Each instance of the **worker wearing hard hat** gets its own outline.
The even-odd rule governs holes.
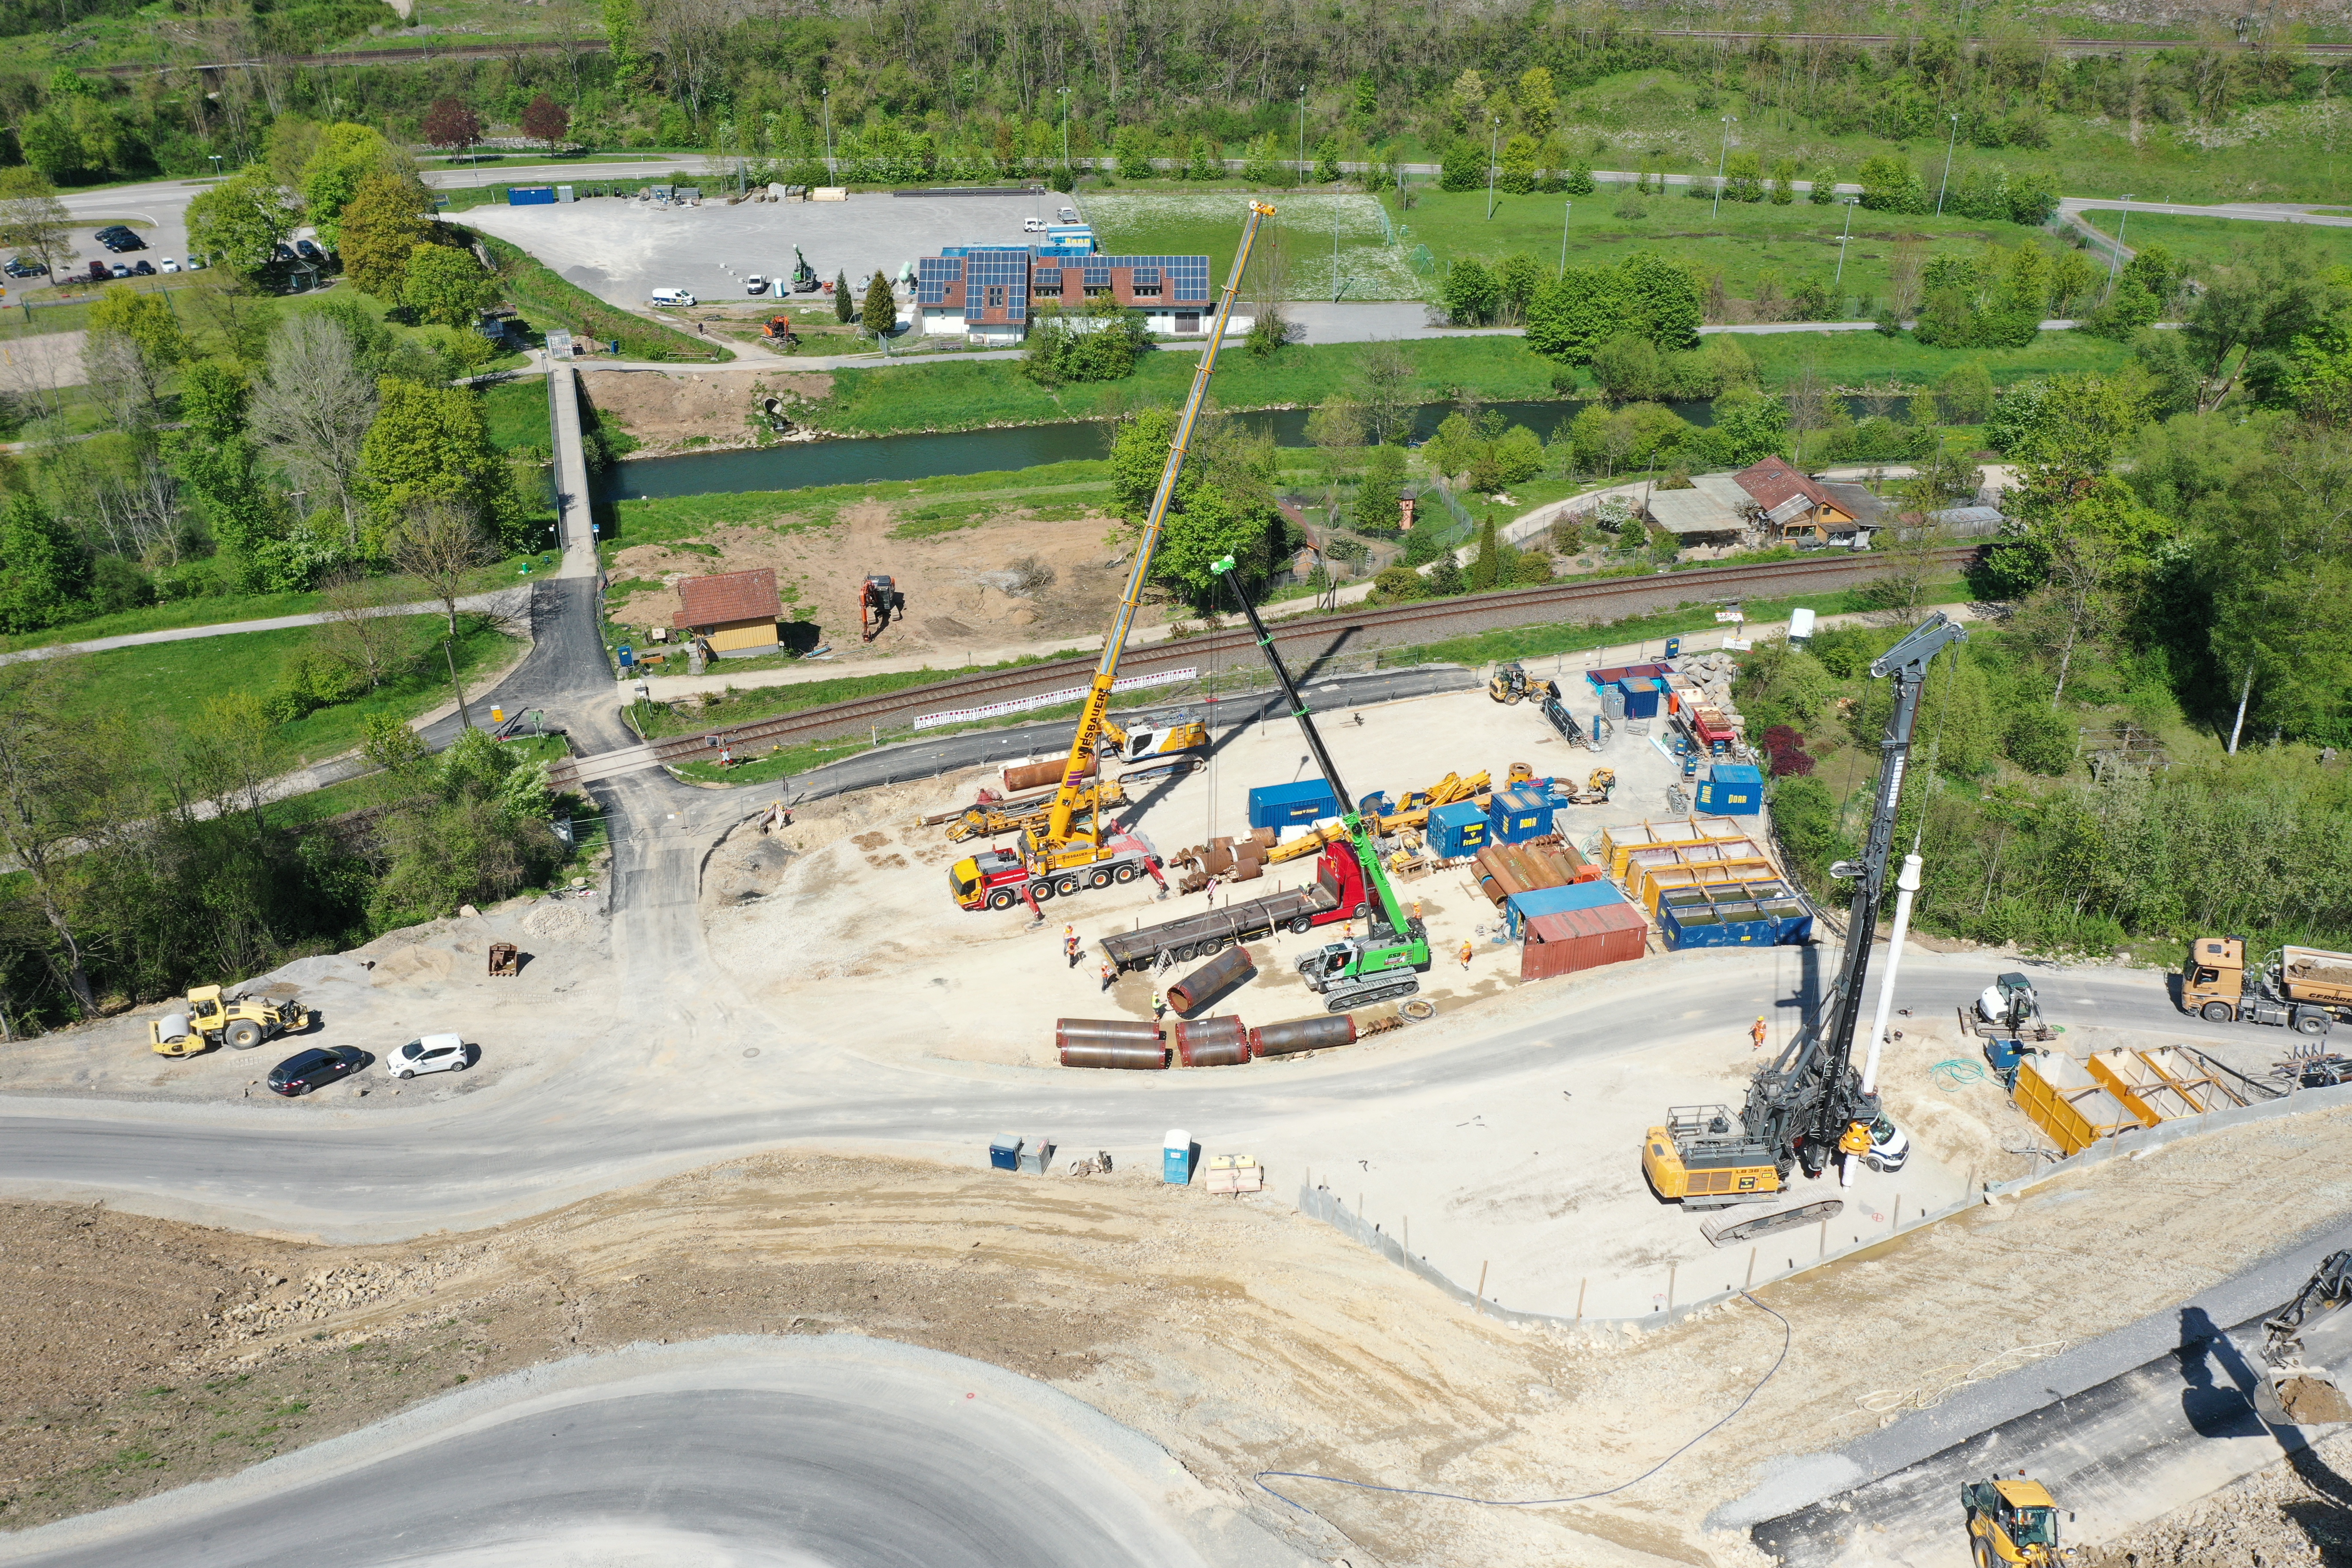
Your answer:
[[[1768,1037],[1768,1026],[1764,1016],[1758,1016],[1750,1030],[1752,1045],[1751,1048],[1759,1049],[1763,1047]]]

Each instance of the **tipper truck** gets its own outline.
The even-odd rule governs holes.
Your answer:
[[[2291,945],[2283,947],[2271,963],[2248,966],[2245,938],[2238,936],[2196,938],[2182,972],[2181,1004],[2183,1010],[2216,1022],[2248,1021],[2288,1027],[2306,1036],[2326,1035],[2336,1021],[2352,1022],[2352,953]]]

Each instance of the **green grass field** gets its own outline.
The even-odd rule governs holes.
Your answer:
[[[2158,243],[2189,264],[2193,271],[2247,259],[2276,225],[2258,220],[2193,217],[2159,214],[2098,209],[2083,212],[2084,220],[2107,236],[2120,235],[2126,245],[2134,250]],[[2296,231],[2309,245],[2321,266],[2352,264],[2352,228],[2314,225],[2295,225]]]
[[[553,450],[547,381],[537,374],[479,386],[491,443],[505,451],[529,445],[543,454]]]
[[[199,725],[208,699],[229,696],[265,698],[278,688],[313,633],[306,627],[236,635],[194,645],[164,644],[74,656],[70,689],[74,707],[84,713],[123,715],[142,728]],[[438,616],[415,616],[405,622],[413,664],[406,674],[353,700],[329,706],[274,729],[289,764],[317,761],[357,745],[363,719],[381,712],[411,717],[451,698],[448,672],[440,649],[442,622]],[[519,640],[483,627],[462,637],[455,649],[459,678],[467,681],[506,664],[520,647]]]

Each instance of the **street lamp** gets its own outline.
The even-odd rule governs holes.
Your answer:
[[[1294,189],[1302,188],[1306,181],[1306,163],[1304,154],[1304,132],[1305,128],[1307,88],[1303,83],[1299,90],[1298,171]]]
[[[1489,202],[1486,216],[1490,221],[1495,212],[1495,195],[1499,132],[1499,114],[1492,117],[1492,129],[1490,136],[1489,186]]]
[[[1066,173],[1070,170],[1068,134],[1069,89],[1066,85],[1059,89],[1062,100],[1062,164]]]
[[[1940,216],[1943,210],[1954,151],[1956,147],[1957,129],[1958,114],[1954,112],[1948,116],[1952,126],[1948,140],[1948,151],[1947,163],[1939,190],[1937,210],[1937,216]]]
[[[1570,216],[1572,211],[1572,201],[1568,201],[1564,204],[1563,223],[1563,232],[1559,275],[1564,278],[1566,253],[1568,245]]]
[[[1721,118],[1724,128],[1719,152],[1718,167],[1713,205],[1711,209],[1711,221],[1718,215],[1727,157],[1727,142],[1730,126],[1737,122],[1736,117],[1727,115]]]
[[[2127,226],[2128,212],[2128,204],[2134,197],[2127,193],[2119,197],[2124,205],[2118,223],[2118,233],[2111,250],[2110,277],[2108,282],[2108,294],[2112,292],[2119,265],[2123,246],[2123,237]]]
[[[210,161],[215,164],[215,172],[216,179],[221,175],[223,160],[220,154],[209,154]]]
[[[828,181],[837,184],[830,124],[829,105],[829,85],[822,89],[825,141],[827,151]]]
[[[1850,235],[1852,215],[1859,198],[1848,197],[1843,200],[1849,210],[1841,237],[1840,257],[1832,286],[1841,289],[1840,299],[1842,306],[1842,276],[1847,244]]]

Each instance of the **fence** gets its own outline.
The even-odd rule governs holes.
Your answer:
[[[2021,1178],[1984,1184],[1981,1192],[1905,1221],[1898,1211],[1885,1226],[1857,1234],[1851,1222],[1823,1221],[1819,1227],[1816,1261],[1759,1273],[1755,1268],[1760,1247],[1750,1247],[1743,1284],[1680,1300],[1675,1294],[1679,1264],[1667,1264],[1654,1297],[1665,1302],[1660,1310],[1632,1317],[1609,1318],[1518,1311],[1503,1308],[1486,1293],[1484,1273],[1477,1289],[1466,1289],[1360,1213],[1350,1214],[1340,1198],[1326,1187],[1302,1184],[1297,1205],[1299,1213],[1322,1221],[1427,1281],[1455,1300],[1507,1322],[1557,1328],[1656,1329],[1734,1298],[1755,1287],[1797,1277],[1998,1199],[2021,1194],[2059,1174],[2153,1150],[2179,1139],[2290,1115],[2352,1106],[2352,1083],[2330,1088],[2299,1089],[2275,1100],[2162,1121],[2153,1128],[2132,1128]],[[1851,1238],[1844,1244],[1831,1245],[1831,1227],[1843,1228]],[[1776,1243],[1804,1237],[1801,1228],[1774,1238]]]

